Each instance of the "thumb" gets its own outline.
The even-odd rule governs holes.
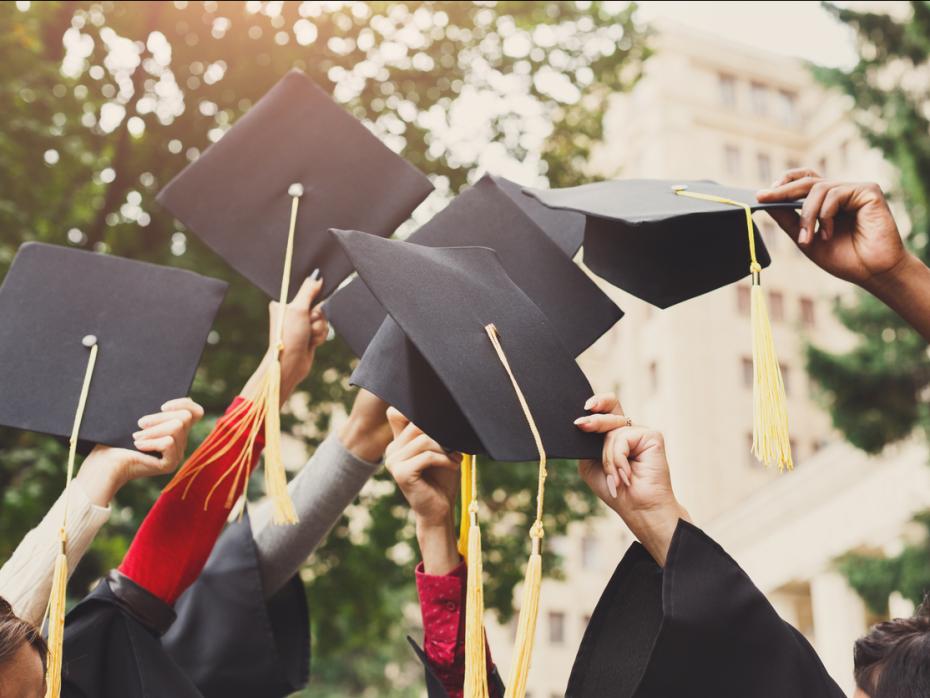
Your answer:
[[[387,411],[387,418],[393,434],[393,438],[397,438],[410,422],[402,413],[393,407],[390,407]]]
[[[777,223],[779,227],[789,235],[796,244],[799,238],[800,222],[800,217],[794,210],[788,209],[771,209],[766,211],[772,219]]]

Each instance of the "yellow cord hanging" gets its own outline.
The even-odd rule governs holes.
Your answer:
[[[473,496],[472,480],[473,457],[468,454],[463,454],[460,475],[460,529],[457,547],[459,553],[468,564],[468,547],[470,524],[471,519],[469,509]]]
[[[203,503],[206,510],[214,493],[227,478],[233,477],[225,502],[226,508],[230,508],[246,492],[247,474],[258,432],[264,424],[265,444],[264,477],[266,493],[272,501],[272,521],[276,524],[294,524],[299,520],[287,489],[287,479],[281,451],[280,416],[281,355],[284,349],[284,327],[292,265],[294,240],[299,202],[304,190],[300,184],[293,184],[288,191],[292,198],[292,203],[279,300],[278,316],[275,320],[274,338],[265,358],[267,364],[255,395],[244,395],[247,399],[228,415],[182,466],[165,489],[169,490],[187,480],[184,497],[196,478],[207,466],[226,453],[243,435],[248,434],[245,446],[228,469],[217,479]]]
[[[539,456],[538,485],[536,505],[536,518],[530,529],[532,551],[526,567],[523,589],[523,598],[520,608],[514,653],[504,698],[525,698],[527,682],[533,650],[538,613],[542,572],[541,565],[541,543],[544,536],[543,518],[545,486],[547,475],[547,459],[542,439],[524,395],[518,383],[499,340],[498,329],[490,323],[485,329],[496,352],[509,377],[535,442]]]
[[[754,229],[750,205],[723,197],[688,191],[682,185],[674,188],[676,195],[738,207],[744,209],[748,234],[750,258],[752,343],[754,375],[753,388],[753,432],[752,453],[767,466],[776,465],[781,470],[793,468],[787,410],[787,400],[780,366],[775,349],[765,297],[761,287],[761,267],[756,256]]]
[[[59,698],[62,684],[63,644],[67,583],[69,575],[67,553],[67,525],[70,494],[69,490],[73,477],[78,439],[98,353],[98,346],[96,337],[89,335],[83,339],[83,344],[90,349],[84,377],[70,437],[63,505],[62,521],[59,533],[60,547],[55,563],[51,593],[46,612],[48,620],[48,656],[46,666],[46,698]]]
[[[466,463],[467,461],[467,500],[463,499],[465,519],[469,523],[465,529],[466,541],[466,550],[465,557],[467,566],[465,645],[465,673],[463,691],[463,698],[489,698],[485,637],[483,621],[484,614],[483,591],[483,568],[481,534],[478,518],[477,457],[465,455],[463,459],[463,494],[465,490]]]

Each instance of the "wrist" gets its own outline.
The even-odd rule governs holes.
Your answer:
[[[416,533],[426,574],[442,576],[448,574],[460,564],[461,560],[457,547],[457,542],[450,516],[441,522],[433,522],[422,520],[418,516],[416,526]]]
[[[80,484],[88,498],[95,506],[108,507],[117,493],[129,480],[128,468],[119,463],[108,463],[106,458],[95,458],[93,454],[84,461],[75,478]]]
[[[673,499],[667,502],[657,506],[642,509],[621,515],[626,524],[660,567],[664,568],[672,539],[680,521],[691,521],[690,514],[677,500]]]
[[[919,277],[926,267],[912,252],[905,250],[900,259],[891,268],[872,276],[861,284],[862,288],[883,300],[889,300],[910,286],[914,279]]]
[[[392,436],[389,426],[385,419],[376,419],[352,413],[340,429],[339,438],[344,448],[356,457],[370,463],[375,463],[381,460]]]

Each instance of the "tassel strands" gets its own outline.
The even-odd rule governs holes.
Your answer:
[[[473,456],[463,453],[461,468],[460,493],[460,529],[457,547],[459,553],[468,565],[469,561],[468,550],[471,521],[470,506],[474,495],[472,487],[473,477],[472,471],[474,463]]]
[[[464,531],[466,538],[467,581],[466,586],[465,663],[464,698],[489,698],[489,693],[484,625],[483,572],[481,534],[478,520],[477,483],[477,467],[476,458],[472,456],[463,456],[463,495],[465,492],[466,460],[468,481],[468,505],[463,511],[469,526]]]
[[[67,553],[67,526],[69,502],[69,488],[73,478],[79,434],[98,354],[98,346],[96,337],[89,335],[84,337],[82,342],[90,351],[69,442],[66,480],[62,519],[60,530],[60,550],[55,562],[51,592],[46,614],[48,621],[48,653],[46,665],[46,698],[59,698],[61,693],[63,657],[63,642],[67,585],[69,575]]]
[[[498,330],[492,323],[484,328],[511,382],[533,437],[539,455],[538,486],[536,502],[536,518],[530,529],[530,537],[532,541],[532,550],[526,569],[513,657],[505,698],[525,698],[527,682],[535,639],[541,584],[542,557],[541,553],[544,534],[543,520],[545,487],[547,476],[547,458],[542,439],[525,397],[516,379],[500,341]]]
[[[751,205],[722,197],[687,191],[685,186],[675,186],[674,191],[677,195],[739,207],[744,209],[749,242],[751,286],[751,309],[753,372],[753,433],[752,454],[767,466],[776,466],[781,470],[792,470],[793,466],[787,411],[787,400],[780,366],[775,348],[766,301],[761,286],[761,267],[756,256],[754,230]]]
[[[256,394],[243,396],[248,399],[229,415],[226,424],[232,423],[237,426],[223,428],[222,422],[191,456],[168,485],[167,490],[187,480],[186,495],[193,481],[205,467],[227,452],[244,434],[248,434],[246,446],[233,463],[215,483],[204,503],[205,510],[213,494],[227,478],[233,477],[225,503],[226,508],[231,508],[238,498],[244,494],[247,484],[246,474],[257,435],[264,425],[265,443],[264,474],[265,490],[272,503],[272,523],[279,525],[294,524],[299,520],[287,489],[287,477],[282,458],[280,428],[281,357],[284,350],[284,324],[289,291],[295,233],[299,201],[304,192],[301,184],[292,184],[288,190],[292,203],[279,300],[278,313],[274,326],[273,339],[264,360],[266,364]]]

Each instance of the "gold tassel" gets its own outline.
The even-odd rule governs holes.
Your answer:
[[[752,347],[753,355],[753,438],[751,450],[755,457],[767,466],[777,465],[780,470],[793,470],[793,465],[787,411],[787,400],[780,366],[775,349],[765,297],[761,287],[761,265],[757,262],[751,205],[718,196],[687,191],[683,184],[672,188],[677,195],[739,207],[744,210],[748,234],[750,258]]]
[[[46,698],[59,698],[62,684],[63,640],[68,578],[69,574],[66,550],[67,539],[65,529],[60,530],[61,550],[56,558],[51,593],[47,612],[48,618],[48,654],[46,670]]]
[[[525,698],[526,688],[533,650],[540,599],[542,562],[541,551],[544,534],[543,520],[545,485],[547,477],[547,458],[541,437],[525,397],[512,370],[499,340],[499,332],[493,324],[488,324],[485,329],[498,356],[509,377],[533,437],[539,456],[536,518],[530,529],[530,537],[532,541],[532,551],[527,564],[513,657],[505,698]]]
[[[480,526],[478,520],[477,485],[477,465],[472,456],[463,456],[463,476],[465,472],[465,463],[468,462],[468,485],[469,503],[465,512],[468,523],[467,530],[467,569],[465,647],[465,670],[463,698],[489,698],[489,692],[486,662],[485,635],[483,621],[484,612],[483,593],[483,570]],[[463,493],[465,483],[463,478]]]
[[[473,498],[472,485],[472,469],[473,465],[472,456],[468,454],[463,454],[461,468],[460,493],[460,532],[457,547],[459,553],[468,565],[469,560],[468,551],[470,538],[469,534],[471,518],[469,508]]]
[[[90,349],[81,391],[70,437],[61,527],[59,532],[60,542],[60,550],[55,562],[50,598],[45,614],[48,620],[48,651],[46,665],[46,698],[59,698],[62,684],[63,648],[63,641],[69,572],[67,554],[67,524],[70,494],[69,490],[73,477],[79,433],[98,353],[97,339],[92,334],[83,338],[83,345]]]
[[[264,424],[265,441],[264,478],[266,492],[272,503],[272,523],[280,525],[294,524],[299,520],[287,488],[287,477],[282,458],[280,424],[281,355],[284,349],[283,335],[293,256],[293,247],[299,201],[304,189],[300,184],[292,184],[287,192],[293,197],[278,308],[279,315],[275,320],[274,340],[266,358],[269,364],[263,371],[257,394],[245,396],[247,400],[229,415],[225,423],[237,422],[239,426],[222,428],[218,426],[182,466],[165,489],[169,490],[186,480],[185,496],[199,473],[210,464],[227,452],[238,439],[248,433],[246,446],[212,487],[204,503],[205,510],[217,488],[229,477],[233,478],[225,503],[226,508],[231,508],[238,498],[244,494],[247,487],[247,473],[257,434]]]

